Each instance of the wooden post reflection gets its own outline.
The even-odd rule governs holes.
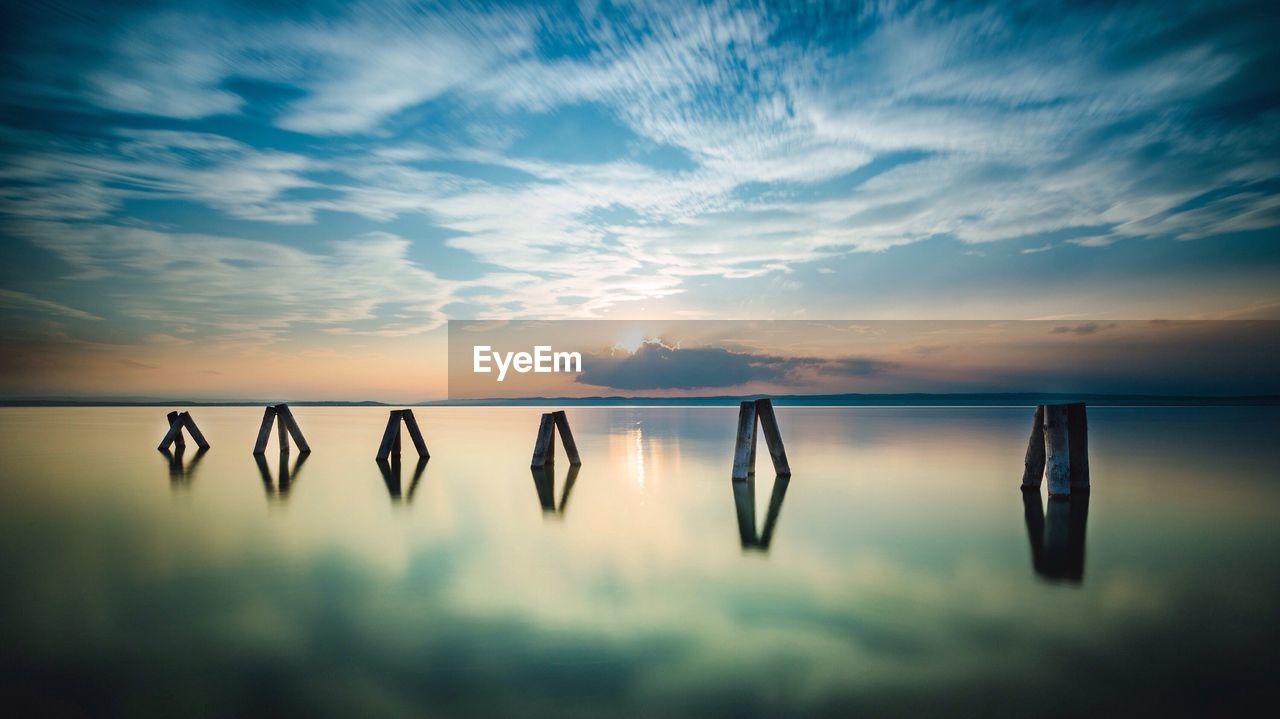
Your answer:
[[[767,511],[763,531],[757,532],[756,520],[755,481],[754,475],[750,475],[747,479],[732,482],[741,546],[745,550],[768,552],[790,480],[788,476],[776,475]]]
[[[1024,515],[1032,557],[1033,568],[1036,574],[1051,581],[1063,581],[1077,584],[1083,581],[1085,558],[1085,541],[1089,503],[1089,493],[1067,496],[1050,496],[1047,514],[1039,490],[1023,490]]]
[[[531,474],[540,505],[544,515],[552,515],[563,518],[567,507],[567,503],[581,468],[579,464],[571,464],[566,474],[558,506],[555,497],[554,485],[555,463],[546,463],[544,466],[531,467]]]

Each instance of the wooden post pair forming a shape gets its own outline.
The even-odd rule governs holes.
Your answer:
[[[1038,490],[1043,478],[1047,478],[1050,496],[1067,496],[1073,493],[1088,493],[1090,489],[1086,404],[1081,403],[1037,405],[1025,458],[1022,488]]]
[[[754,474],[757,437],[757,417],[764,432],[766,443],[772,459],[776,475],[790,478],[791,472],[770,398],[764,398],[753,401],[742,401],[740,409],[732,475],[733,480],[746,480],[748,476]]]
[[[185,441],[182,434],[183,427],[187,430],[200,449],[205,450],[209,449],[210,445],[198,428],[188,412],[182,412],[170,411],[167,416],[169,423],[169,429],[157,449],[161,451],[167,451],[171,445],[181,448],[185,448]]]
[[[401,453],[400,427],[402,420],[408,431],[411,439],[419,456],[425,459],[429,459],[430,455],[411,408],[391,411],[377,455],[375,459],[380,460],[385,460],[392,454],[398,457]]]
[[[566,453],[572,466],[576,466],[581,464],[575,441],[573,437],[564,410],[541,414],[541,421],[536,441],[531,464],[531,468],[540,468],[549,464],[554,464],[555,446],[555,433],[558,431],[563,441]]]
[[[281,453],[287,453],[289,449],[288,439],[290,435],[301,453],[309,453],[311,450],[287,404],[280,404],[266,407],[254,449],[252,454],[259,455],[264,454],[273,422],[277,424],[279,448]]]

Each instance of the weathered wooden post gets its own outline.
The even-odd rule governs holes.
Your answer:
[[[157,449],[164,451],[168,449],[171,444],[180,449],[186,446],[182,434],[184,427],[201,450],[208,450],[210,445],[198,428],[188,412],[180,412],[172,411],[167,414],[169,422],[169,429]]]
[[[1045,474],[1050,496],[1066,496],[1070,494],[1070,459],[1068,433],[1067,410],[1064,405],[1047,405],[1044,409],[1044,439],[1046,459]]]
[[[273,422],[277,423],[279,448],[281,453],[289,453],[288,437],[292,437],[294,443],[302,454],[309,454],[311,450],[287,404],[266,406],[253,452],[256,455],[264,454]]]
[[[554,464],[555,446],[555,435],[558,431],[564,443],[566,453],[572,466],[581,465],[579,454],[564,411],[555,411],[542,414],[531,463],[531,468],[539,468],[549,464]]]
[[[754,401],[741,401],[736,435],[732,476],[733,480],[745,480],[750,475],[754,474],[757,424],[763,429],[765,441],[777,476],[790,477],[791,472],[774,410],[770,399],[762,398]]]
[[[402,422],[407,430],[419,456],[423,458],[430,458],[429,453],[419,427],[411,409],[391,410],[388,420],[375,460],[384,460],[393,453],[397,458],[401,454],[400,426]]]

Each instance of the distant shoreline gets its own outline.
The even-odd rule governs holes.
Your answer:
[[[901,393],[888,394],[770,395],[775,405],[805,407],[920,407],[1027,406],[1060,402],[1081,401],[1097,406],[1280,406],[1280,395],[1232,396],[1198,396],[1115,394],[1023,393]],[[0,407],[149,407],[182,406],[210,407],[261,406],[284,402],[297,406],[352,407],[412,407],[594,406],[736,406],[740,401],[765,396],[754,394],[659,398],[622,396],[499,398],[464,400],[439,400],[398,403],[371,401],[283,400],[277,399],[235,400],[198,400],[135,398],[103,399],[0,399]]]

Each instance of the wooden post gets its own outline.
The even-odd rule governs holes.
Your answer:
[[[168,412],[169,428],[157,448],[159,451],[167,451],[172,444],[180,449],[185,447],[185,442],[181,435],[182,427],[182,423],[178,412]]]
[[[191,435],[193,439],[201,450],[206,450],[210,448],[209,444],[202,433],[196,425],[189,412],[182,412],[179,416],[181,423]]]
[[[754,442],[756,423],[756,403],[749,401],[742,401],[740,405],[739,415],[735,445],[732,479],[739,481],[746,480],[754,471],[752,446]]]
[[[276,418],[276,408],[272,406],[266,406],[263,417],[253,451],[253,454],[260,455],[264,453],[266,448],[273,422]]]
[[[429,458],[430,456],[418,424],[412,410],[406,409],[401,411],[401,416],[406,428],[419,456],[423,458]]]
[[[390,454],[394,451],[399,454],[398,448],[395,441],[399,436],[402,414],[402,410],[390,410],[388,419],[384,433],[376,455],[375,459],[379,461],[385,461]]]
[[[1072,494],[1085,493],[1090,492],[1088,450],[1087,415],[1085,402],[1067,404],[1068,439],[1070,466],[1070,489]]]
[[[167,415],[171,431],[175,424],[179,425],[179,429],[173,437],[173,442],[175,447],[180,449],[185,447],[185,440],[181,431],[181,418],[182,414],[176,411],[170,411]]]
[[[1044,431],[1046,451],[1046,468],[1045,473],[1048,483],[1050,496],[1067,496],[1070,492],[1070,459],[1068,433],[1067,410],[1066,405],[1046,405],[1044,415]]]
[[[283,420],[295,444],[302,454],[309,453],[311,450],[301,431],[299,426],[290,409],[286,404],[281,404],[276,406],[278,418]]]
[[[287,424],[284,418],[284,411],[281,406],[277,406],[276,411],[276,424],[279,449],[280,454],[284,455],[289,453],[289,441],[286,426]],[[281,466],[283,479],[285,467],[285,460],[282,458]]]
[[[581,462],[575,442],[567,420],[567,416],[563,410],[559,410],[552,413],[557,430],[562,440],[571,465],[576,466],[581,464]]]
[[[1040,488],[1045,468],[1044,413],[1045,409],[1044,405],[1037,405],[1034,413],[1033,424],[1024,460],[1024,473],[1021,485],[1023,489],[1036,490]]]
[[[542,414],[531,464],[531,468],[540,468],[554,460],[554,442],[555,420],[551,413]]]
[[[755,401],[756,412],[763,430],[767,446],[770,452],[776,475],[789,477],[791,472],[771,400],[767,398],[762,398]]]

